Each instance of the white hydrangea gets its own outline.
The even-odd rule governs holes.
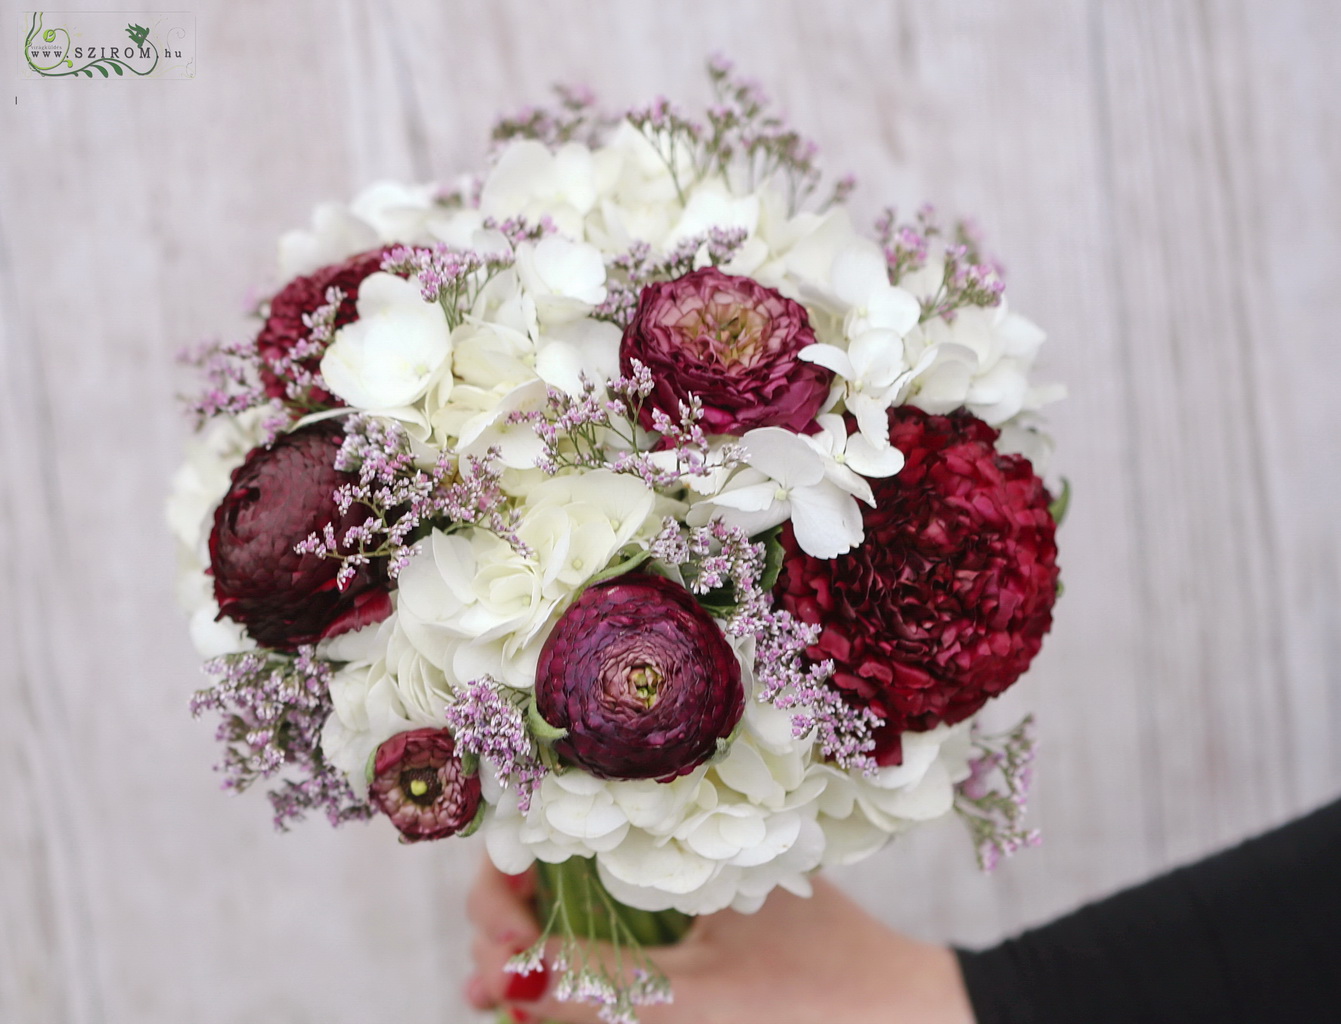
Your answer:
[[[544,479],[527,493],[516,535],[531,549],[527,555],[490,533],[450,534],[437,530],[400,576],[397,632],[416,653],[440,672],[449,686],[460,687],[487,675],[516,689],[531,689],[540,648],[557,616],[590,577],[601,570],[625,544],[659,525],[650,518],[656,503],[652,491],[635,478],[602,471]]]
[[[502,788],[489,772],[484,774],[485,796],[492,808],[483,830],[489,854],[499,869],[517,874],[536,860],[559,862],[572,856],[595,857],[603,883],[616,898],[634,908],[704,914],[730,907],[752,913],[778,885],[802,895],[809,893],[808,875],[819,866],[849,862],[871,852],[916,823],[947,812],[954,782],[967,776],[966,726],[948,727],[905,737],[905,763],[867,778],[849,775],[813,758],[814,744],[810,737],[793,738],[788,714],[748,697],[742,726],[724,759],[665,783],[648,780],[605,781],[575,770],[546,777],[527,814],[520,813],[515,792]]]

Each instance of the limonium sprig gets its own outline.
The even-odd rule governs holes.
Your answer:
[[[606,320],[624,328],[637,306],[639,294],[646,285],[658,281],[671,281],[698,268],[701,254],[710,266],[720,266],[732,260],[748,236],[743,228],[715,228],[686,238],[665,254],[658,255],[647,242],[637,241],[625,252],[612,258],[607,269],[606,298],[592,312],[592,318]]]
[[[494,766],[503,785],[515,787],[518,794],[518,806],[523,815],[529,811],[533,793],[549,770],[540,757],[539,747],[528,730],[522,706],[530,696],[500,685],[489,676],[470,682],[445,708],[445,716],[459,752],[488,762]]]
[[[327,408],[325,382],[315,367],[333,339],[340,308],[348,295],[337,286],[327,288],[323,303],[300,317],[306,333],[285,350],[266,355],[254,339],[238,342],[210,341],[178,354],[180,362],[197,368],[205,377],[207,387],[185,402],[198,427],[211,418],[225,414],[238,415],[256,407],[271,406],[272,413],[263,426],[270,439],[304,413]],[[263,383],[266,376],[282,384],[283,398],[268,393]]]
[[[1006,857],[1027,846],[1037,846],[1042,840],[1037,829],[1024,829],[1021,824],[1026,812],[1037,743],[1034,734],[1034,720],[1031,714],[1006,734],[984,735],[975,722],[971,736],[977,755],[969,761],[970,775],[956,788],[955,809],[970,828],[975,845],[978,864],[982,870],[990,872]]]
[[[770,100],[758,82],[735,74],[734,63],[718,54],[709,60],[707,70],[717,101],[707,111],[710,131],[704,143],[705,157],[731,182],[733,170],[745,180],[733,182],[752,192],[760,183],[777,175],[787,182],[789,209],[793,212],[813,193],[822,177],[818,162],[819,149],[814,141],[802,135],[781,116],[770,110]],[[849,193],[856,183],[845,181],[839,184],[840,192]]]
[[[579,141],[591,145],[596,144],[608,121],[598,110],[596,94],[586,85],[557,84],[552,87],[558,102],[552,107],[530,105],[522,108],[516,114],[498,119],[491,130],[491,139],[496,148],[513,139],[533,139],[553,148],[568,142]]]
[[[262,358],[276,378],[284,382],[285,400],[298,409],[323,409],[325,404],[317,399],[316,395],[325,391],[326,385],[319,371],[309,368],[323,355],[333,338],[339,310],[347,294],[338,286],[332,286],[326,290],[324,303],[311,312],[302,314],[302,322],[309,332],[284,353],[269,359]]]
[[[254,339],[229,343],[215,338],[184,349],[178,353],[178,361],[199,371],[205,379],[205,387],[194,396],[182,396],[182,402],[198,431],[207,420],[222,414],[237,415],[268,402],[254,368],[259,360]]]
[[[680,404],[678,422],[656,408],[651,412],[658,451],[637,425],[642,403],[655,387],[649,368],[635,359],[628,375],[607,379],[603,394],[583,375],[577,396],[549,388],[545,409],[509,413],[508,423],[530,423],[545,448],[534,464],[551,475],[572,468],[605,469],[638,477],[651,488],[680,487],[685,479],[738,464],[742,457],[739,444],[730,443],[714,450],[701,426],[702,406],[696,397]]]
[[[439,304],[443,309],[449,328],[454,329],[462,324],[488,283],[501,272],[515,264],[515,247],[522,242],[535,241],[554,231],[554,224],[546,217],[533,225],[521,217],[504,220],[485,219],[484,229],[497,230],[512,248],[487,251],[453,248],[441,243],[428,247],[397,246],[386,253],[381,263],[382,271],[417,279],[424,301]]]
[[[730,527],[718,520],[686,531],[675,519],[668,517],[649,549],[655,559],[679,568],[689,590],[706,598],[704,603],[718,611],[725,607],[709,598],[715,591],[728,591],[725,632],[733,636],[755,640],[755,674],[759,687],[754,698],[792,713],[793,734],[799,738],[814,730],[822,755],[845,770],[855,768],[870,773],[876,769],[870,754],[875,746],[872,731],[879,721],[868,708],[855,708],[844,701],[836,689],[826,684],[834,669],[831,662],[808,663],[804,652],[818,640],[819,627],[802,623],[788,612],[774,606],[769,592],[777,571],[769,572],[769,542],[753,542],[740,527]]]
[[[983,253],[981,239],[976,225],[968,219],[958,219],[947,229],[940,225],[932,204],[922,204],[912,222],[900,222],[894,209],[886,209],[875,222],[875,234],[884,251],[891,282],[897,286],[905,276],[925,268],[933,252],[939,251],[943,266],[941,278],[931,294],[918,296],[921,307],[920,323],[939,317],[951,323],[960,309],[967,307],[993,307],[1000,304],[1004,289],[1003,269],[999,262]]]
[[[215,737],[224,744],[223,761],[216,767],[224,776],[223,788],[241,792],[260,779],[269,779],[284,771],[286,775],[269,794],[275,814],[275,826],[282,831],[314,809],[324,811],[332,825],[371,817],[372,809],[352,792],[345,774],[327,765],[320,747],[321,729],[332,708],[328,689],[333,666],[316,656],[314,647],[304,645],[292,657],[269,651],[252,651],[222,656],[206,662],[203,670],[216,681],[196,693],[189,705],[195,718],[211,710],[223,716]]]
[[[636,1006],[669,1003],[672,999],[669,981],[646,954],[642,941],[629,926],[626,916],[640,913],[618,906],[595,877],[587,870],[560,870],[555,873],[555,897],[540,937],[528,948],[513,956],[504,966],[505,971],[523,976],[545,968],[545,947],[552,938],[559,944],[547,967],[555,977],[553,992],[558,1001],[587,1003],[598,1007],[598,1018],[608,1024],[637,1024]],[[609,945],[609,963],[595,955],[592,944],[601,939]]]
[[[337,583],[342,590],[354,576],[358,567],[376,558],[386,558],[388,574],[395,580],[418,550],[414,539],[425,525],[440,523],[448,530],[474,526],[491,531],[525,555],[530,549],[516,536],[517,514],[500,487],[502,472],[495,447],[480,456],[466,457],[464,473],[454,453],[443,451],[429,469],[421,467],[411,445],[409,435],[397,421],[356,414],[344,420],[346,436],[336,458],[335,469],[358,474],[358,481],[340,486],[332,497],[342,515],[354,504],[364,505],[373,514],[339,538],[330,524],[296,544],[294,552],[341,560]]]

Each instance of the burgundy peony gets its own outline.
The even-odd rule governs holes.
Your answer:
[[[787,555],[777,589],[782,606],[803,621],[824,627],[810,657],[835,661],[834,680],[853,704],[869,706],[884,722],[877,732],[877,760],[882,764],[900,763],[899,734],[963,720],[1017,680],[1037,653],[1050,624],[1058,577],[1054,531],[1047,492],[1026,458],[995,452],[996,430],[965,412],[936,417],[906,406],[889,412],[891,443],[906,455],[906,467],[895,477],[870,481],[877,502],[875,508],[862,507],[866,541],[851,553],[827,561],[800,551],[789,529],[782,534]]]
[[[682,586],[658,577],[634,572],[588,588],[563,614],[541,651],[535,687],[536,710],[551,725],[568,730],[568,735],[553,745],[559,755],[601,778],[669,780],[690,771],[716,753],[717,741],[730,735],[743,713],[744,695],[736,656],[715,621]]]
[[[271,398],[288,399],[287,386],[291,379],[281,371],[277,375],[275,364],[309,336],[310,331],[303,319],[327,303],[326,294],[329,288],[337,287],[345,294],[337,309],[333,327],[337,329],[358,319],[357,298],[362,281],[381,268],[384,250],[379,249],[354,256],[341,263],[320,268],[308,276],[300,276],[289,283],[270,300],[267,318],[257,338],[256,344],[261,360],[260,374],[266,395]],[[344,403],[321,387],[314,386],[302,398],[303,404],[313,407],[340,406]],[[299,365],[309,373],[318,374],[321,352],[299,360]]]
[[[444,729],[424,728],[398,734],[382,744],[376,751],[369,797],[373,807],[390,818],[406,842],[446,838],[464,830],[474,821],[482,798],[478,775],[467,775],[450,732]]]
[[[326,421],[280,436],[271,446],[254,449],[233,474],[229,492],[216,510],[208,547],[219,613],[242,624],[253,639],[270,649],[289,650],[385,619],[391,610],[384,560],[377,559],[358,569],[346,590],[337,588],[338,560],[298,554],[292,548],[313,532],[320,534],[329,522],[337,538],[369,517],[366,507],[356,504],[341,515],[332,496],[337,487],[358,478],[335,470],[333,464],[345,434],[337,422]]]
[[[729,275],[709,266],[669,282],[649,284],[642,290],[636,311],[623,336],[620,351],[621,371],[628,376],[635,358],[649,368],[656,387],[642,408],[641,425],[651,430],[653,407],[680,421],[679,403],[696,394],[703,405],[703,428],[707,433],[738,435],[759,427],[780,426],[798,433],[814,433],[816,417],[829,392],[833,374],[829,369],[798,359],[798,352],[816,341],[804,307],[749,278]]]

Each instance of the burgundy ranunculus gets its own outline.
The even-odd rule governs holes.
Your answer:
[[[708,266],[669,282],[650,284],[643,288],[633,317],[624,333],[620,349],[621,372],[630,375],[634,358],[648,367],[656,387],[642,407],[641,424],[651,430],[653,407],[679,423],[679,403],[696,394],[703,405],[703,428],[707,433],[738,435],[759,427],[779,426],[804,435],[816,431],[815,418],[828,394],[833,375],[827,368],[797,359],[800,350],[816,342],[804,307],[747,277],[728,275]]]
[[[862,508],[866,540],[858,549],[829,561],[802,553],[788,528],[782,536],[787,553],[776,590],[782,606],[803,621],[823,626],[817,644],[807,652],[815,660],[833,658],[836,682],[851,703],[870,707],[884,722],[877,732],[876,759],[882,764],[900,763],[899,733],[962,721],[1017,680],[1037,653],[1050,624],[1058,577],[1054,524],[1047,491],[1024,457],[999,454],[993,446],[999,432],[965,412],[936,417],[906,406],[890,410],[890,441],[907,459],[898,475],[870,481],[877,506]]]
[[[535,686],[536,709],[549,724],[568,730],[568,735],[554,744],[556,753],[601,778],[667,780],[689,772],[715,753],[718,739],[728,737],[743,714],[744,694],[735,653],[712,618],[683,587],[661,577],[634,572],[587,588],[563,614],[541,651]]]
[[[297,344],[309,337],[310,331],[302,319],[327,304],[326,295],[329,288],[337,287],[345,294],[338,307],[333,327],[337,329],[358,319],[357,298],[362,281],[381,268],[384,252],[380,249],[353,256],[341,263],[320,268],[310,275],[297,277],[283,288],[270,300],[268,314],[256,342],[261,361],[260,374],[267,397],[288,400],[287,386],[291,378],[275,371],[275,363],[290,353]],[[303,404],[313,407],[342,406],[343,402],[322,388],[313,386],[303,398]],[[299,360],[299,365],[311,374],[319,371],[321,352]]]
[[[365,506],[355,503],[342,515],[332,497],[338,486],[357,480],[356,475],[338,472],[333,465],[345,434],[337,422],[325,421],[280,436],[271,446],[254,449],[232,475],[230,489],[216,511],[209,544],[214,590],[221,614],[242,624],[257,643],[279,650],[289,650],[385,619],[391,610],[384,559],[359,567],[345,590],[337,588],[338,560],[293,552],[294,546],[331,523],[337,539],[370,516]]]
[[[451,733],[446,729],[424,728],[395,735],[380,746],[375,755],[369,798],[376,809],[389,817],[406,842],[446,838],[462,831],[475,819],[481,800],[481,784],[477,775],[468,776],[465,772]]]

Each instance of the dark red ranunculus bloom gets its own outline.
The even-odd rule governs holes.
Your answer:
[[[877,731],[876,759],[883,764],[900,763],[899,734],[964,720],[1016,681],[1029,665],[1049,629],[1057,585],[1055,525],[1049,511],[1049,495],[1026,458],[995,451],[996,430],[965,412],[936,417],[907,406],[889,411],[890,441],[907,456],[904,469],[892,478],[870,480],[877,506],[862,508],[866,541],[854,551],[829,561],[801,552],[788,528],[782,536],[787,553],[776,590],[782,606],[803,621],[823,626],[818,642],[807,652],[814,660],[834,659],[834,682],[853,704],[870,707],[884,722]]]
[[[338,472],[333,465],[345,434],[338,423],[325,421],[279,436],[271,446],[254,449],[232,475],[230,490],[216,510],[208,547],[219,613],[242,624],[253,639],[267,647],[286,651],[385,619],[392,611],[384,558],[358,568],[346,590],[337,588],[338,560],[293,552],[293,546],[332,523],[337,539],[370,516],[366,507],[356,503],[341,515],[332,495],[340,485],[357,480],[356,475]]]
[[[554,744],[556,753],[601,778],[668,780],[691,771],[715,753],[719,739],[730,735],[743,713],[744,693],[734,652],[713,619],[682,586],[661,577],[634,572],[587,588],[563,614],[541,651],[535,687],[536,710],[551,725],[568,730],[568,735]]]
[[[703,406],[702,428],[709,433],[739,436],[758,427],[777,426],[808,435],[816,430],[815,418],[828,395],[834,373],[826,368],[797,358],[798,352],[816,341],[804,307],[747,277],[729,275],[708,266],[671,281],[645,285],[620,346],[621,373],[630,374],[634,358],[648,366],[656,386],[642,408],[641,424],[651,430],[653,408],[663,411],[674,423],[680,421],[679,403],[696,394]]]
[[[309,337],[310,331],[302,319],[327,303],[326,294],[329,288],[337,287],[345,294],[338,307],[334,323],[335,330],[358,319],[357,300],[360,286],[367,277],[380,270],[385,250],[378,249],[353,256],[341,263],[320,268],[310,275],[297,277],[283,288],[270,300],[267,318],[257,338],[256,345],[261,361],[260,372],[265,393],[271,398],[289,401],[288,386],[292,376],[276,372],[275,363],[289,354],[297,344]],[[342,406],[343,402],[322,388],[314,386],[301,398],[305,407]],[[322,353],[317,353],[299,361],[299,365],[309,373],[318,373]]]
[[[406,842],[446,838],[462,831],[475,819],[482,798],[481,785],[478,775],[467,775],[450,732],[444,729],[425,728],[398,734],[382,744],[376,751],[369,797],[373,807],[390,818]]]

